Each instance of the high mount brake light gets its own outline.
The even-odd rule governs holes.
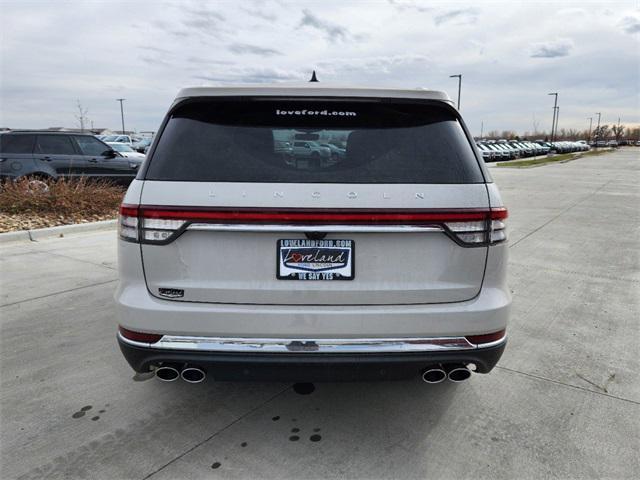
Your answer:
[[[292,209],[288,210],[264,209],[215,209],[188,207],[140,206],[122,204],[120,208],[119,233],[122,239],[133,242],[164,244],[173,241],[190,223],[247,224],[270,225],[403,225],[442,226],[450,236],[460,243],[467,246],[479,246],[506,241],[505,221],[508,211],[504,208],[482,209],[463,209],[418,211],[404,210],[332,210]]]

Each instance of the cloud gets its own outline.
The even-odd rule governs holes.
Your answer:
[[[352,36],[348,30],[344,27],[321,19],[307,9],[303,9],[303,17],[300,22],[299,27],[307,26],[315,29],[323,33],[329,42],[335,42],[339,40],[345,41],[349,40]]]
[[[139,60],[150,66],[162,66],[166,67],[171,66],[171,64],[165,60],[161,59],[162,58],[147,56],[144,55],[139,57]]]
[[[472,24],[477,21],[478,11],[474,8],[469,8],[463,9],[452,10],[439,14],[434,17],[434,24],[439,25],[450,22],[455,21],[454,25],[459,25]]]
[[[146,45],[139,45],[137,48],[148,51],[156,53],[165,55],[169,55],[171,53],[169,50],[162,48],[154,46]]]
[[[430,62],[427,56],[415,54],[398,54],[400,55],[363,57],[351,58],[337,58],[318,62],[318,65],[327,73],[340,75],[341,72],[347,71],[369,73],[378,73],[387,74],[412,65],[426,65]]]
[[[570,51],[573,47],[573,42],[569,39],[558,39],[550,41],[531,44],[530,58],[552,58],[568,56]]]
[[[191,8],[187,7],[183,10],[192,17],[213,20],[217,20],[222,22],[226,20],[226,17],[220,13],[216,11],[199,8]]]
[[[188,63],[192,63],[210,65],[230,65],[234,63],[234,62],[227,60],[218,60],[207,58],[196,56],[190,56],[186,59]]]
[[[248,14],[253,17],[259,18],[269,22],[274,22],[277,18],[276,14],[266,12],[262,10],[245,8],[246,7],[241,7],[241,11],[242,10]]]
[[[193,76],[192,78],[209,82],[222,83],[268,83],[290,81],[301,81],[307,78],[300,71],[280,69],[279,68],[263,67],[230,66],[218,71],[212,71]]]
[[[625,16],[620,22],[620,26],[626,33],[631,34],[640,33],[640,19],[636,16]]]
[[[230,51],[236,54],[250,54],[268,57],[266,56],[282,55],[282,52],[274,49],[261,47],[255,45],[240,43],[234,43],[229,46]]]
[[[195,8],[185,7],[183,11],[187,15],[181,22],[183,26],[190,30],[194,30],[207,35],[215,36],[219,36],[219,33],[225,31],[227,20],[225,16],[215,11],[202,8]],[[185,33],[184,31],[176,30],[170,32],[176,35]]]
[[[425,12],[432,11],[434,7],[427,7],[418,3],[414,0],[388,0],[389,4],[390,4],[395,8],[400,11],[412,10],[420,12]]]

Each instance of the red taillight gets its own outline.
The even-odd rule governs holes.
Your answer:
[[[401,211],[342,210],[338,211],[289,210],[249,209],[210,210],[206,209],[178,209],[162,207],[139,207],[143,218],[154,218],[233,223],[286,224],[290,223],[301,224],[344,224],[360,223],[369,224],[419,224],[440,223],[450,221],[461,221],[482,220],[487,218],[488,210],[472,209],[465,210],[419,211],[413,212]]]
[[[120,237],[128,241],[159,244],[171,242],[191,223],[255,224],[266,225],[397,225],[445,226],[448,234],[462,244],[468,246],[477,246],[500,242],[506,239],[503,220],[507,217],[507,210],[503,208],[485,209],[419,210],[375,210],[353,209],[331,210],[307,209],[257,209],[247,208],[237,209],[189,207],[137,206],[123,204],[120,209]]]
[[[138,215],[138,207],[134,205],[132,205],[122,204],[119,211],[120,215],[124,216],[137,217]]]
[[[492,208],[490,211],[491,219],[494,220],[502,220],[508,218],[508,211],[506,208],[502,207],[497,207],[499,208]]]
[[[120,207],[118,225],[119,237],[125,240],[134,242],[138,241],[138,208],[135,206],[123,204]]]
[[[467,336],[465,338],[471,343],[476,345],[480,344],[484,344],[494,342],[503,339],[506,335],[506,329],[504,329],[499,331],[487,334]]]
[[[127,339],[143,343],[155,343],[159,341],[164,335],[146,333],[133,331],[127,329],[119,325],[119,331],[121,335]]]
[[[494,244],[506,241],[507,238],[506,225],[505,219],[506,220],[508,216],[508,210],[502,207],[500,208],[495,208],[491,209],[490,242],[492,244]]]

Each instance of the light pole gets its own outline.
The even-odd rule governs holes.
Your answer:
[[[115,100],[120,102],[121,115],[122,129],[122,133],[124,136],[125,132],[124,116],[123,109],[123,102],[127,99],[123,98],[119,98]]]
[[[484,138],[483,137],[483,123],[485,122],[481,121],[481,130],[480,139]]]
[[[560,106],[556,107],[555,124],[554,133],[555,131],[554,135],[557,136],[558,127],[559,117]]]
[[[600,128],[601,112],[596,112],[596,115],[598,115],[598,119],[596,131],[595,135],[596,145],[595,145],[597,149],[597,144],[600,133]]]
[[[553,111],[553,118],[552,123],[551,138],[552,148],[554,143],[555,135],[555,126],[557,103],[558,93],[556,92],[552,92],[554,93],[548,93],[548,95],[554,95],[555,97]]]
[[[591,141],[591,137],[592,123],[593,117],[589,117],[588,119],[590,120],[588,135],[587,139],[586,139],[589,144]]]
[[[460,110],[461,87],[461,84],[462,74],[458,74],[456,75],[450,75],[450,78],[458,78],[458,94],[457,105],[457,109]]]

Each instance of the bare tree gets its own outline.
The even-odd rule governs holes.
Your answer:
[[[78,125],[83,133],[85,129],[85,125],[89,122],[87,115],[88,111],[88,109],[84,108],[81,103],[79,99],[78,98],[77,103],[78,114],[75,115],[76,119],[77,119]]]
[[[517,135],[516,131],[506,130],[501,132],[501,138],[506,139],[514,139]]]
[[[613,125],[612,128],[613,133],[615,136],[616,141],[620,141],[625,129],[624,125],[617,124],[619,125]]]
[[[539,123],[540,123],[536,118],[534,112],[533,117],[533,136],[537,136],[538,134]]]
[[[598,140],[606,140],[608,137],[610,132],[610,128],[609,126],[605,124],[606,125],[602,125],[598,128],[597,126],[594,130],[594,137]]]
[[[630,127],[626,127],[626,134],[627,138],[631,139],[640,140],[640,128],[636,127],[634,128]]]
[[[577,139],[582,138],[582,136],[578,130],[577,129],[569,128],[567,131],[567,138],[572,141],[574,141]]]

